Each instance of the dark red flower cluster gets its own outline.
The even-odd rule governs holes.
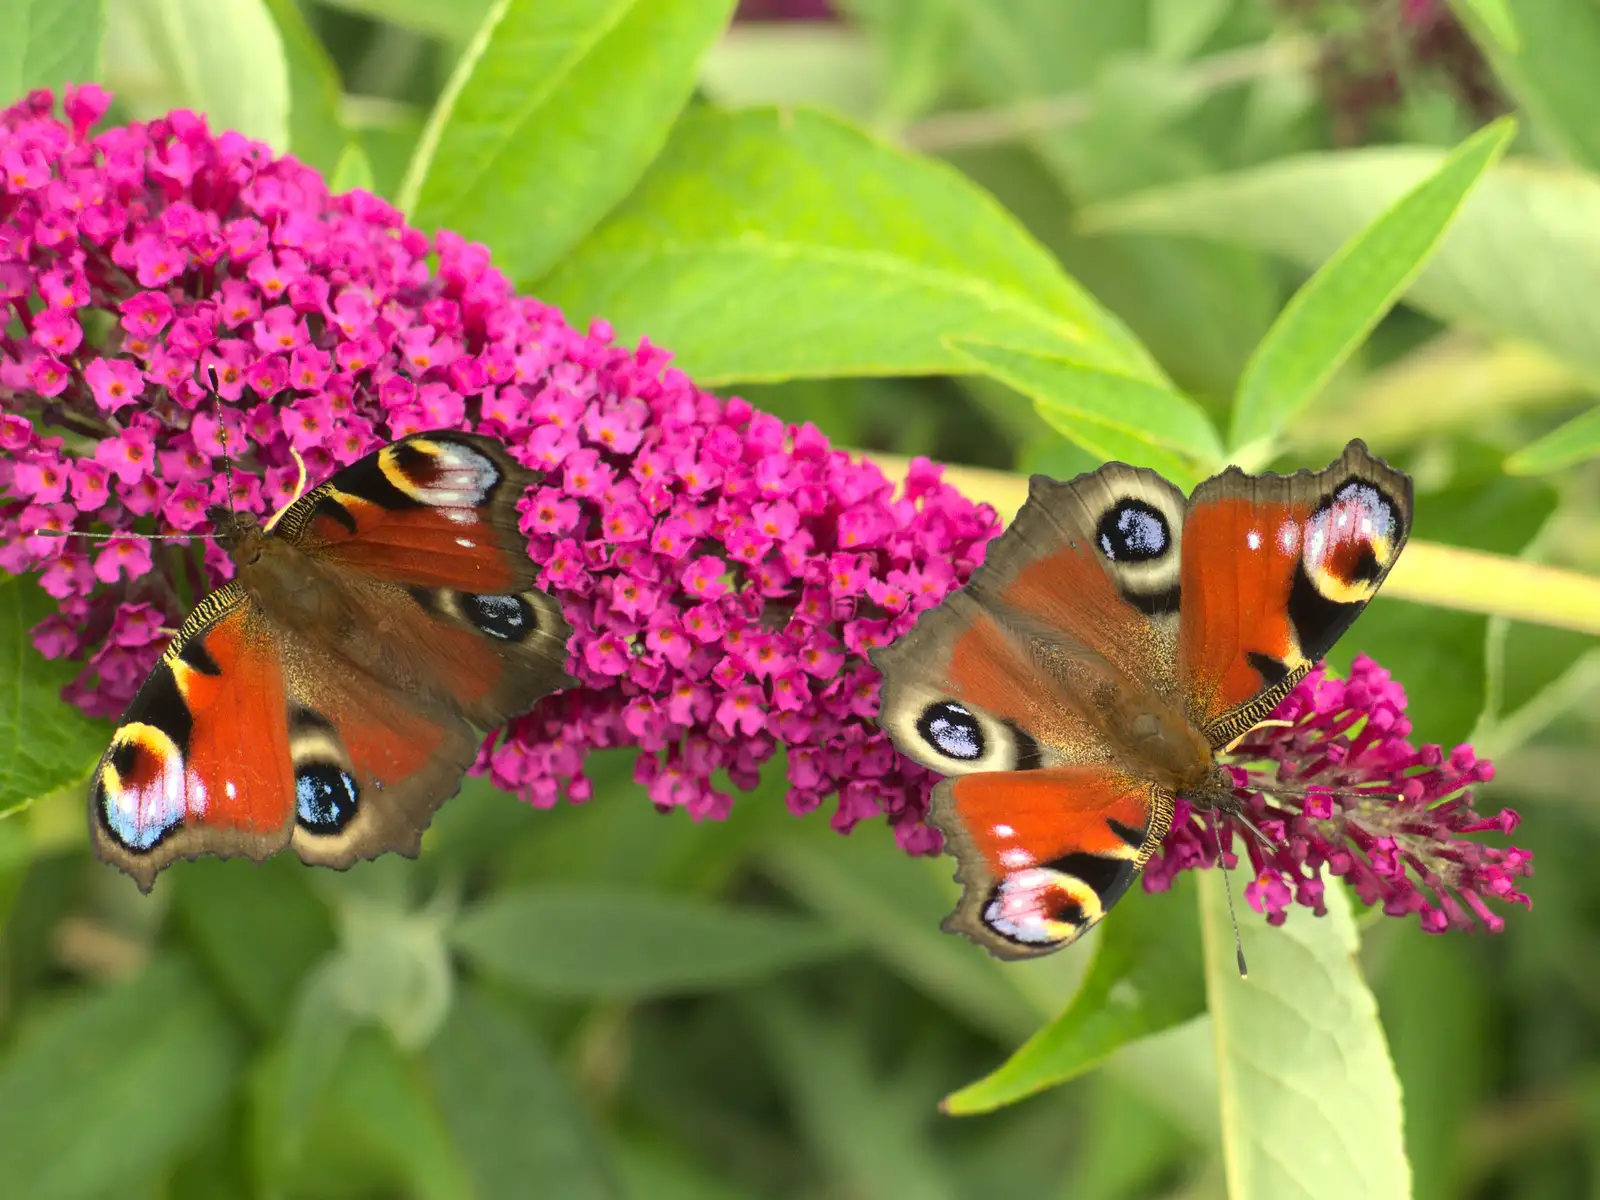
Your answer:
[[[899,635],[969,575],[999,525],[992,510],[964,498],[918,460],[899,495],[877,468],[833,449],[812,425],[795,426],[697,389],[656,347],[619,348],[603,323],[580,335],[551,307],[515,294],[483,248],[444,232],[429,240],[368,192],[332,196],[315,171],[186,112],[90,135],[109,98],[91,86],[67,92],[64,122],[42,92],[0,115],[0,294],[12,314],[0,345],[0,570],[35,573],[60,608],[32,634],[41,653],[87,661],[66,698],[97,716],[121,712],[193,598],[232,571],[213,541],[152,543],[142,534],[199,532],[207,506],[224,500],[224,432],[236,509],[268,513],[295,494],[298,452],[316,480],[400,435],[445,426],[496,435],[544,479],[522,502],[522,530],[574,629],[569,668],[583,686],[552,697],[485,744],[476,769],[540,806],[591,795],[583,763],[594,748],[638,747],[636,776],[659,806],[720,819],[732,804],[717,775],[748,789],[779,746],[786,746],[789,808],[808,813],[837,792],[836,829],[883,813],[908,852],[933,853],[940,839],[923,821],[933,775],[897,756],[876,725],[879,679],[865,653]],[[1281,921],[1291,898],[1320,910],[1325,868],[1392,913],[1419,912],[1427,929],[1499,922],[1484,898],[1526,901],[1513,882],[1531,868],[1525,851],[1491,849],[1459,836],[1516,823],[1478,819],[1464,789],[1489,775],[1466,747],[1449,756],[1408,745],[1403,692],[1364,659],[1347,682],[1316,673],[1234,752],[1246,814],[1274,845],[1251,844],[1250,902]],[[1145,882],[1154,889],[1217,856],[1209,830],[1184,806]],[[94,529],[128,533],[101,543],[43,535]]]
[[[1491,780],[1494,770],[1465,744],[1446,756],[1439,746],[1412,747],[1404,689],[1371,659],[1358,655],[1347,680],[1330,676],[1320,666],[1232,750],[1230,757],[1245,818],[1272,843],[1266,846],[1239,821],[1220,816],[1224,860],[1234,864],[1233,837],[1241,836],[1256,877],[1245,889],[1248,903],[1281,924],[1292,900],[1322,915],[1326,873],[1344,879],[1362,901],[1395,916],[1417,913],[1423,928],[1431,933],[1481,924],[1497,933],[1505,922],[1485,903],[1489,899],[1530,904],[1516,881],[1532,872],[1532,854],[1522,849],[1491,847],[1466,837],[1491,830],[1510,835],[1519,821],[1513,809],[1483,819],[1472,808],[1471,786]],[[1144,873],[1147,890],[1165,890],[1180,870],[1214,865],[1219,854],[1212,817],[1180,801],[1171,832]]]
[[[969,573],[997,525],[992,511],[967,501],[919,461],[899,497],[878,469],[833,449],[812,425],[796,427],[697,389],[656,347],[618,348],[603,323],[579,334],[553,308],[515,294],[482,247],[445,232],[430,240],[366,191],[333,197],[315,171],[231,132],[214,136],[193,112],[89,134],[109,100],[98,87],[69,90],[62,122],[44,92],[0,115],[0,292],[14,319],[0,346],[0,569],[36,572],[61,609],[33,632],[41,653],[88,660],[67,698],[97,716],[122,711],[185,609],[175,578],[194,595],[232,569],[216,546],[153,545],[135,533],[198,531],[222,492],[223,427],[234,463],[234,507],[266,513],[293,496],[298,450],[316,481],[394,437],[447,426],[499,436],[545,480],[524,502],[523,530],[574,628],[571,671],[586,686],[548,700],[483,751],[478,768],[539,806],[591,794],[582,766],[590,749],[638,746],[637,777],[657,804],[721,818],[732,804],[716,773],[747,789],[780,742],[788,746],[789,807],[805,813],[837,791],[836,828],[885,813],[908,851],[934,851],[938,835],[923,824],[929,776],[896,756],[873,722],[879,681],[864,652],[893,638]],[[93,528],[131,535],[98,544],[39,534]]]

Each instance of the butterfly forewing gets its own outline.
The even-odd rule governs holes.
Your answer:
[[[1364,444],[1354,440],[1334,463],[1321,472],[1248,476],[1234,467],[1200,484],[1190,501],[1183,538],[1180,668],[1193,719],[1220,749],[1264,717],[1333,645],[1374,595],[1403,548],[1412,521],[1411,479],[1369,455]]]

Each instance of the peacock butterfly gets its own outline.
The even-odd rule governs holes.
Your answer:
[[[198,602],[127,709],[90,781],[89,822],[95,851],[149,890],[158,872],[177,858],[210,854],[264,858],[289,845],[306,862],[341,867],[391,850],[414,857],[433,812],[456,791],[481,742],[479,733],[531,708],[538,699],[573,682],[563,671],[570,628],[555,601],[535,587],[538,571],[519,532],[517,503],[539,476],[517,464],[494,438],[451,432],[410,435],[345,467],[261,526],[253,515],[212,508],[216,536],[236,566],[234,578]]]
[[[1038,956],[1069,944],[1098,922],[1134,880],[1168,832],[1177,795],[1203,809],[1234,810],[1233,781],[1216,756],[1269,713],[1331,647],[1376,592],[1405,544],[1412,516],[1412,482],[1353,440],[1325,471],[1251,475],[1233,467],[1199,484],[1190,497],[1155,472],[1114,462],[1064,483],[1033,476],[1028,500],[965,586],[922,614],[911,631],[872,657],[884,677],[879,722],[903,754],[948,777],[933,790],[931,816],[957,860],[964,895],[945,924],[1005,959]]]

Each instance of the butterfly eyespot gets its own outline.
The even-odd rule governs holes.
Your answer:
[[[187,777],[182,753],[170,737],[156,726],[134,723],[120,729],[100,770],[96,774],[92,798],[93,810],[110,836],[125,849],[135,852],[150,851],[183,823],[188,802],[187,788],[198,787],[198,781]],[[194,797],[203,801],[203,788]]]
[[[1353,478],[1332,491],[1332,495],[1305,520],[1303,534],[1303,566],[1307,580],[1323,598],[1337,604],[1363,603],[1372,596],[1385,569],[1392,563],[1398,551],[1395,535],[1398,526],[1397,509],[1392,499],[1370,481]]]
[[[924,742],[946,757],[964,762],[976,761],[984,756],[986,745],[982,726],[969,710],[952,701],[940,701],[926,708],[917,722],[917,729]]]
[[[316,834],[328,835],[340,832],[355,815],[359,804],[359,788],[349,773],[336,764],[327,762],[305,762],[297,765],[295,775],[297,821],[303,827]]]
[[[1145,501],[1125,497],[1102,514],[1096,532],[1096,542],[1105,558],[1115,563],[1147,563],[1163,558],[1171,551],[1173,540],[1167,518],[1161,511]]]
[[[1004,938],[1029,946],[1045,946],[1074,940],[1104,914],[1100,897],[1089,884],[1073,875],[1046,867],[1035,867],[1013,872],[995,885],[983,910],[983,923]]]
[[[457,602],[461,616],[486,635],[507,641],[524,641],[537,630],[537,615],[531,604],[520,595],[484,595],[468,593],[458,593]]]

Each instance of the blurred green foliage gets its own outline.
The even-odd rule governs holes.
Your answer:
[[[86,854],[80,782],[108,732],[54,701],[62,680],[25,638],[46,603],[29,583],[0,584],[0,802],[19,811],[0,826],[0,1193],[32,1197],[1062,1197],[1103,1200],[1172,1196],[1569,1198],[1600,1192],[1600,820],[1589,792],[1600,766],[1600,651],[1587,635],[1380,597],[1337,653],[1373,652],[1408,686],[1420,741],[1475,740],[1501,767],[1483,805],[1521,808],[1537,906],[1498,937],[1426,937],[1405,922],[1298,911],[1281,931],[1243,914],[1252,981],[1237,980],[1218,879],[1126,901],[1085,947],[1006,968],[937,927],[955,899],[949,861],[907,860],[880,826],[841,839],[763,786],[718,825],[658,814],[630,781],[628,755],[602,755],[592,803],[536,813],[474,780],[440,813],[419,861],[381,860],[339,876],[287,861],[178,863],[149,898]],[[1115,453],[1192,482],[1225,460],[1307,466],[1358,434],[1416,475],[1418,538],[1600,572],[1600,428],[1592,402],[1600,287],[1599,17],[1581,0],[840,0],[841,20],[728,27],[725,0],[11,0],[0,6],[0,97],[94,77],[117,91],[116,119],[190,105],[438,223],[488,243],[522,289],[670,348],[695,376],[856,448],[1064,476]]]

